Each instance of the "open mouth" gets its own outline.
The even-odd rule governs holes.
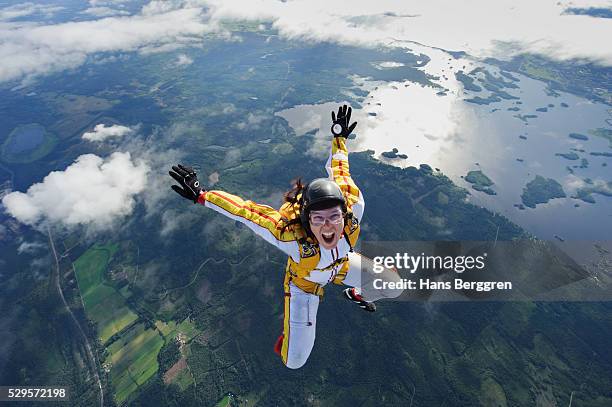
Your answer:
[[[321,234],[323,239],[326,244],[332,244],[334,241],[335,236],[335,232],[329,232],[327,233],[323,233]]]

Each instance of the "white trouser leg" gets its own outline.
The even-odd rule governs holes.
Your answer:
[[[366,301],[373,302],[385,298],[397,298],[403,291],[403,289],[375,289],[373,283],[375,279],[381,279],[387,282],[400,282],[401,278],[395,269],[385,268],[382,273],[373,273],[373,260],[354,252],[348,253],[349,261],[349,268],[346,276],[343,281],[343,284],[358,288]]]
[[[313,348],[315,339],[316,327],[316,318],[319,302],[319,297],[305,292],[290,283],[290,289],[291,295],[289,298],[290,303],[289,310],[289,332],[284,334],[288,336],[288,349],[286,365],[288,368],[295,369],[302,367],[306,362]]]

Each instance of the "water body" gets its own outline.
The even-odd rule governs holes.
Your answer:
[[[512,73],[519,88],[502,90],[518,99],[505,99],[489,104],[468,103],[464,100],[478,96],[485,99],[492,94],[488,90],[466,92],[462,84],[455,79],[454,73],[481,67],[494,74],[500,74],[496,67],[464,59],[453,59],[444,51],[422,48],[418,50],[432,59],[423,69],[428,73],[439,77],[437,82],[441,88],[424,87],[410,82],[372,82],[365,78],[354,78],[355,84],[368,92],[360,110],[353,114],[358,123],[358,138],[350,145],[351,151],[374,150],[377,158],[396,166],[418,166],[423,163],[439,169],[457,184],[469,190],[471,202],[502,214],[542,239],[552,239],[556,235],[568,240],[609,240],[612,236],[612,198],[594,193],[595,205],[571,198],[577,189],[585,185],[585,178],[607,182],[612,181],[609,168],[612,164],[610,157],[590,156],[589,152],[610,152],[609,142],[601,137],[589,136],[587,141],[569,137],[570,133],[588,134],[589,129],[610,127],[606,121],[610,119],[607,106],[564,93],[556,97],[548,94],[545,83]],[[317,146],[312,147],[316,154],[329,138],[330,112],[338,103],[302,105],[276,113],[286,119],[299,135],[318,128]],[[568,197],[555,199],[534,208],[518,209],[514,204],[520,204],[523,187],[537,175],[558,180]],[[492,188],[498,195],[490,195],[476,191],[462,177],[472,170],[480,170],[494,182]],[[581,161],[570,161],[555,154],[572,152],[588,160],[588,166],[580,168]],[[399,154],[407,154],[407,159],[386,159],[379,154],[397,148]],[[547,106],[547,112],[535,110]],[[567,167],[576,166],[571,174]]]
[[[36,124],[29,124],[16,128],[9,137],[9,141],[6,147],[5,154],[10,155],[23,153],[35,149],[41,145],[44,140],[45,133],[45,129],[43,126]]]

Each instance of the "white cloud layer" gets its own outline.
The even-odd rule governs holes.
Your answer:
[[[192,43],[199,41],[203,34],[215,29],[214,24],[203,23],[204,15],[201,7],[186,7],[175,9],[168,7],[156,6],[153,1],[140,14],[126,17],[109,17],[95,20],[46,25],[23,24],[19,25],[0,25],[0,68],[0,81],[26,79],[79,66],[87,60],[88,55],[105,52],[120,52],[137,51],[145,47]]]
[[[0,8],[0,21],[5,21],[23,17],[35,14],[41,14],[48,17],[54,14],[54,13],[63,9],[64,8],[60,6],[39,4],[35,4],[31,2],[26,2],[2,8]]]
[[[133,129],[129,127],[118,125],[112,125],[107,127],[103,124],[97,124],[92,132],[85,132],[82,136],[83,139],[94,142],[100,142],[105,140],[108,138],[120,138],[124,136],[133,132]]]
[[[149,166],[143,161],[133,161],[130,153],[116,152],[106,159],[91,154],[81,155],[68,167],[63,171],[52,171],[40,182],[29,187],[26,193],[18,192],[9,193],[1,201],[8,213],[22,223],[36,227],[47,222],[68,227],[80,225],[91,227],[95,230],[109,230],[117,220],[131,213],[135,204],[135,195],[143,191],[146,185]]]
[[[131,0],[89,0],[88,2],[90,6],[94,7],[99,6],[120,5],[126,3],[127,3]]]
[[[261,0],[246,2],[235,0],[208,0],[213,18],[228,19],[272,20],[274,26],[284,37],[322,41],[338,41],[351,44],[372,46],[391,43],[395,40],[413,42],[454,51],[464,51],[473,56],[506,58],[522,51],[543,54],[554,59],[586,58],[608,65],[612,65],[612,51],[605,38],[612,38],[612,20],[581,15],[563,14],[568,7],[587,8],[593,6],[602,7],[602,1],[563,2],[552,0],[547,1],[511,0],[456,2],[445,0],[420,1],[364,0],[351,1],[301,0],[280,3],[274,0]],[[612,4],[608,0],[603,7],[611,8]]]
[[[81,13],[91,15],[97,17],[103,17],[119,15],[126,15],[130,14],[127,11],[123,10],[114,9],[106,6],[99,7],[89,7]]]
[[[13,23],[0,25],[0,81],[24,80],[78,66],[86,62],[89,55],[106,52],[163,52],[187,46],[201,45],[205,33],[224,32],[219,23],[223,20],[268,21],[284,38],[314,41],[328,41],[361,46],[391,45],[409,47],[411,42],[454,51],[463,51],[478,58],[490,57],[507,58],[520,53],[534,53],[561,60],[582,58],[612,67],[612,49],[608,46],[606,38],[612,38],[612,19],[564,13],[569,8],[612,7],[610,1],[592,0],[578,2],[543,0],[535,2],[527,0],[475,0],[467,3],[444,0],[421,1],[367,0],[344,1],[298,0],[283,2],[276,0],[170,0],[149,2],[137,15],[108,17],[95,20],[46,25],[38,23]],[[0,9],[0,16],[28,15],[35,6],[31,3]],[[90,0],[90,7],[120,6],[123,1]],[[101,8],[97,13],[109,11]]]
[[[17,251],[18,254],[33,254],[44,249],[46,249],[47,246],[39,242],[28,242],[24,241],[18,246]]]
[[[177,66],[184,66],[189,65],[193,63],[193,59],[188,56],[189,55],[183,54],[179,54],[176,63]]]

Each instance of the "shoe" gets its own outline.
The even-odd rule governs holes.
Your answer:
[[[277,340],[274,346],[274,351],[277,355],[281,356],[282,343],[284,338],[284,335],[280,335]]]
[[[369,312],[376,312],[376,306],[373,302],[369,302],[365,301],[361,295],[356,292],[355,288],[348,288],[343,290],[343,294],[346,298],[355,303],[361,308]]]

